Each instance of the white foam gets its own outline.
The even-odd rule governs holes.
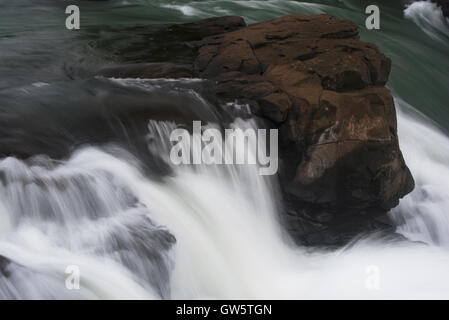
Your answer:
[[[183,14],[187,16],[195,16],[201,14],[201,12],[197,9],[189,5],[178,5],[168,4],[164,4],[160,7],[171,9],[174,9],[179,11]]]
[[[449,20],[443,16],[441,8],[436,4],[430,1],[416,1],[408,6],[404,11],[405,18],[412,20],[415,24],[419,26],[426,34],[435,40],[439,41],[445,44],[449,41]]]
[[[311,253],[290,243],[277,221],[276,184],[257,174],[257,169],[251,166],[218,168],[208,166],[199,168],[181,167],[174,168],[176,174],[162,182],[149,181],[135,168],[120,160],[95,150],[86,150],[79,155],[90,168],[100,167],[114,173],[131,188],[136,196],[149,207],[158,222],[167,226],[177,236],[176,260],[171,282],[173,298],[250,298],[285,298],[308,299],[316,298],[343,299],[406,299],[449,298],[449,278],[446,271],[449,266],[449,253],[442,249],[405,242],[401,244],[386,243],[373,239],[362,241],[344,250],[330,253],[318,252]],[[367,285],[373,265],[379,272],[379,285],[374,289]]]
[[[400,206],[392,211],[392,216],[399,226],[398,230],[411,239],[445,247],[449,249],[449,170],[448,166],[449,160],[449,138],[437,128],[432,125],[432,121],[416,111],[403,100],[395,99],[398,111],[398,131],[400,144],[407,164],[412,172],[416,183],[415,190],[401,201]]]

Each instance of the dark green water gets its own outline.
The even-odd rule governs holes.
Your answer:
[[[79,35],[90,28],[99,27],[105,28],[160,23],[181,23],[219,15],[238,15],[244,17],[248,23],[253,23],[263,21],[288,14],[306,14],[329,13],[341,18],[349,19],[360,26],[362,40],[377,44],[385,54],[393,60],[393,71],[388,85],[394,93],[437,122],[442,127],[449,131],[449,109],[446,104],[449,99],[449,85],[447,73],[449,69],[449,27],[440,22],[436,10],[421,10],[413,15],[417,20],[420,14],[435,21],[421,27],[411,18],[404,18],[404,11],[407,1],[346,1],[328,0],[307,2],[277,0],[241,1],[218,0],[200,1],[179,0],[173,1],[150,0],[106,1],[102,2],[41,0],[37,1],[17,0],[13,2],[1,2],[0,7],[0,47],[2,58],[0,66],[0,88],[35,81],[55,80],[65,75],[61,73],[61,65],[86,54],[85,49],[86,43]],[[81,9],[81,31],[66,31],[64,9],[67,4],[77,4]],[[368,31],[365,27],[365,7],[370,4],[377,4],[381,10],[381,30]]]

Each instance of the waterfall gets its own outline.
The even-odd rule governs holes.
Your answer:
[[[148,178],[140,168],[139,161],[122,150],[87,147],[75,152],[67,162],[56,162],[44,157],[37,157],[26,162],[8,157],[0,162],[2,207],[1,215],[4,231],[0,239],[0,255],[3,259],[1,271],[5,274],[0,283],[0,295],[4,298],[255,298],[394,298],[398,296],[409,298],[449,297],[449,280],[445,276],[449,263],[449,254],[442,249],[411,243],[389,243],[371,237],[335,252],[312,251],[293,245],[279,224],[278,187],[275,179],[259,175],[256,165],[219,165],[171,166],[174,172],[161,181]],[[70,265],[79,266],[82,286],[80,291],[65,289],[66,268]],[[160,136],[161,150],[167,150],[170,123],[152,121],[148,126]],[[381,290],[370,290],[366,284],[367,270],[374,265],[382,272]],[[241,128],[256,127],[254,120],[236,119],[232,126]]]
[[[81,8],[83,25],[80,33],[67,33],[60,15],[66,5],[47,0],[17,0],[0,4],[0,146],[5,153],[25,157],[3,157],[0,161],[0,299],[341,299],[449,299],[449,150],[447,100],[447,48],[448,23],[434,3],[417,1],[406,8],[389,0],[380,0],[382,12],[382,30],[364,31],[364,8],[372,2],[319,0],[312,2],[269,0],[233,1],[142,0],[116,1],[75,1]],[[249,116],[249,106],[231,102],[218,109],[207,98],[206,80],[198,79],[112,79],[93,76],[101,68],[121,66],[118,59],[97,55],[91,43],[99,39],[106,42],[121,39],[118,44],[125,54],[130,41],[117,30],[129,26],[192,21],[218,15],[241,15],[250,24],[289,14],[315,14],[328,13],[352,20],[360,25],[362,40],[377,44],[394,62],[389,84],[396,97],[399,141],[406,161],[416,179],[416,188],[389,214],[405,241],[394,242],[367,234],[344,248],[333,251],[297,246],[289,237],[279,218],[282,214],[282,196],[276,177],[259,175],[259,165],[174,165],[168,157],[172,146],[169,136],[173,130],[194,120],[202,120],[207,128],[259,129],[260,123]],[[373,272],[379,277],[375,287],[368,282]]]

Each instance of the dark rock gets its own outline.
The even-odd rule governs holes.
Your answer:
[[[0,255],[0,276],[4,276],[5,277],[9,276],[8,266],[10,265],[11,261],[5,257]]]

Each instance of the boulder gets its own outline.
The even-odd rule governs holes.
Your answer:
[[[392,62],[381,53],[375,45],[359,41],[358,27],[349,21],[341,20],[329,15],[306,16],[302,15],[292,15],[204,39],[194,63],[195,76],[214,80],[217,95],[226,100],[241,100],[247,102],[255,113],[269,121],[271,126],[280,130],[282,163],[280,175],[290,213],[310,222],[325,212],[327,218],[318,223],[319,227],[312,228],[299,234],[302,241],[309,237],[309,231],[323,230],[334,225],[342,225],[351,216],[354,221],[375,219],[399,204],[399,199],[413,190],[414,184],[412,176],[403,159],[398,143],[395,105],[390,91],[384,87],[388,79]],[[334,243],[339,241],[333,236]]]

